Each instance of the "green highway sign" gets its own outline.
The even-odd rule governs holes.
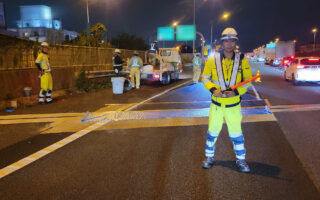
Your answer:
[[[178,27],[177,25],[176,36],[176,40],[179,41],[187,41],[196,40],[196,29],[195,25],[179,25]]]
[[[157,38],[160,41],[173,41],[175,39],[174,34],[174,27],[158,27]]]

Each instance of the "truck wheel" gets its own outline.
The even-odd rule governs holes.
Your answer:
[[[161,84],[166,85],[168,85],[169,84],[171,80],[170,73],[169,72],[165,72],[162,76],[162,79]]]
[[[178,71],[176,74],[175,81],[178,81],[179,79],[179,77],[180,73]]]

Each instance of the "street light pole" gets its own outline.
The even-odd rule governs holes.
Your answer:
[[[211,23],[211,35],[210,42],[210,46],[212,46],[212,42],[213,34],[213,23]]]
[[[314,35],[314,39],[313,50],[313,54],[315,51],[316,37],[316,34],[318,30],[316,29],[318,28],[314,28],[312,31]]]
[[[195,27],[195,12],[196,0],[194,0],[194,6],[193,19],[193,24]],[[193,40],[193,52],[194,54],[195,44],[195,40]]]
[[[89,42],[90,32],[90,25],[89,10],[89,5],[88,0],[86,0],[86,9],[87,13],[86,11],[87,15],[87,45],[90,46]]]

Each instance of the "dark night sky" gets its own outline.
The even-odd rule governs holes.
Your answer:
[[[242,50],[251,50],[278,37],[282,40],[298,40],[298,44],[305,43],[313,41],[313,35],[310,30],[314,27],[320,28],[320,0],[196,0],[197,4],[196,17],[197,30],[204,34],[207,41],[210,42],[210,22],[214,20],[214,38],[218,37],[225,26],[233,26],[238,32]],[[156,39],[156,30],[158,26],[168,26],[174,21],[180,19],[182,24],[192,24],[193,14],[193,0],[90,0],[90,17],[91,23],[101,22],[105,24],[108,30],[108,37],[115,36],[122,31],[141,36],[147,41]],[[47,5],[52,7],[53,16],[62,20],[64,29],[73,30],[80,32],[86,27],[86,13],[84,0],[0,0],[6,4],[7,20],[9,27],[16,27],[15,21],[20,18],[19,9],[19,5]],[[233,14],[227,22],[217,22],[219,17],[223,11],[229,11]],[[318,33],[318,42],[320,38]]]

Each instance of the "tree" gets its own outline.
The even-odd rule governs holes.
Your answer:
[[[87,32],[86,30],[82,32],[79,36],[69,41],[65,40],[64,44],[76,45],[81,46],[87,46],[89,42],[90,46],[96,47],[103,46],[105,47],[110,45],[102,41],[103,36],[106,31],[106,27],[101,23],[98,23],[90,27],[90,37],[88,38]]]
[[[65,40],[63,44],[75,45],[80,46],[86,46],[87,44],[88,39],[87,38],[87,32],[85,31],[83,31],[79,36],[71,40]],[[69,39],[69,36],[68,37]]]
[[[111,41],[111,43],[114,47],[123,49],[138,50],[147,50],[148,48],[148,46],[142,38],[134,35],[131,35],[127,33],[120,33],[116,38],[112,38]]]
[[[90,32],[90,46],[92,46],[96,47],[100,46],[102,42],[101,41],[103,36],[107,29],[106,28],[102,23],[98,23],[96,24],[92,26],[91,25]]]

